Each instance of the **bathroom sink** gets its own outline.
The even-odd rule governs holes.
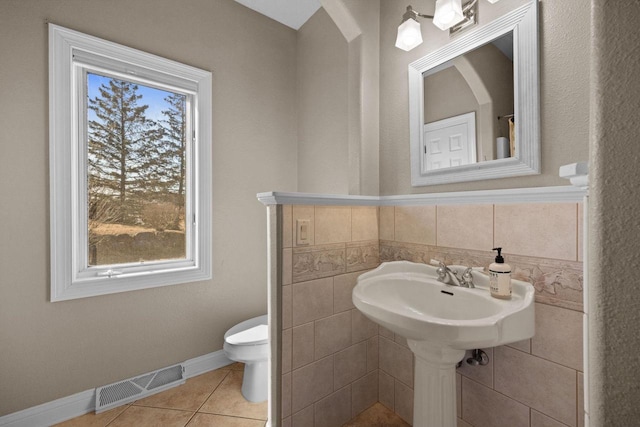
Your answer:
[[[409,347],[415,355],[414,374],[414,404],[413,425],[417,427],[456,427],[456,364],[464,358],[466,350],[470,350],[501,345],[530,338],[534,333],[534,287],[526,282],[512,280],[512,297],[507,300],[495,299],[489,294],[489,277],[477,271],[472,271],[474,289],[448,285],[437,280],[437,266],[401,261],[382,263],[378,268],[359,276],[352,295],[353,304],[366,316],[390,330],[406,338]],[[448,266],[454,271],[466,268],[459,266]]]
[[[530,338],[534,333],[534,287],[526,282],[512,280],[512,297],[508,300],[497,299],[490,296],[488,276],[476,271],[472,271],[475,288],[466,288],[444,284],[437,280],[436,266],[402,261],[382,263],[377,269],[361,275],[353,291],[353,302],[360,311],[375,322],[410,340],[429,342],[454,349],[467,350],[496,346]],[[459,266],[449,266],[453,269],[465,269]]]

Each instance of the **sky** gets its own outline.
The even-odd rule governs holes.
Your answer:
[[[169,104],[163,99],[171,94],[170,92],[138,84],[138,94],[143,96],[138,101],[138,105],[148,105],[149,107],[146,111],[146,116],[150,119],[157,121],[167,119],[161,112],[169,108]],[[99,87],[103,84],[107,86],[110,79],[112,78],[93,73],[87,73],[87,91],[89,100],[100,96]],[[90,116],[96,114],[89,110]]]

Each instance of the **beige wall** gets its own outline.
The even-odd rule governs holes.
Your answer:
[[[589,309],[590,347],[590,404],[591,426],[622,426],[638,424],[640,409],[637,399],[640,380],[640,334],[637,329],[640,322],[640,293],[632,277],[640,262],[640,227],[638,223],[640,173],[638,143],[640,132],[640,122],[636,119],[640,106],[640,86],[637,81],[640,69],[640,33],[637,29],[640,7],[636,1],[630,0],[611,2],[592,0],[593,20],[592,80],[591,103],[592,112],[591,129],[590,211],[589,256],[590,304]]]
[[[481,122],[478,133],[482,147],[482,159],[496,159],[496,137],[500,136],[509,137],[509,127],[507,119],[497,120],[497,117],[514,113],[514,96],[513,61],[508,58],[494,45],[490,44],[471,52],[468,56],[469,63],[483,83],[491,99],[490,103],[482,99],[479,114]]]
[[[266,220],[264,207],[255,198],[256,193],[269,190],[296,191],[295,57],[296,32],[228,0],[2,0],[0,18],[0,183],[0,416],[221,349],[225,330],[239,321],[266,312]],[[213,71],[213,280],[202,282],[54,303],[49,301],[48,98],[47,21],[205,69]]]
[[[361,31],[361,35],[350,44],[350,76],[357,77],[352,84],[353,89],[350,94],[352,103],[357,111],[359,120],[350,121],[349,126],[357,137],[351,139],[350,149],[358,154],[350,157],[355,160],[350,164],[350,171],[357,170],[357,174],[350,182],[350,194],[379,195],[379,154],[380,76],[380,0],[345,0],[345,4]],[[350,118],[356,115],[350,113]]]
[[[424,108],[424,122],[425,124],[466,113],[471,112],[476,112],[478,109],[478,103],[469,85],[455,66],[452,66],[424,78],[424,95],[425,99]],[[453,88],[453,90],[447,90],[447,87]]]
[[[424,123],[428,123],[470,112],[476,112],[477,161],[492,160],[496,158],[496,136],[509,136],[507,119],[501,121],[500,131],[499,122],[496,117],[514,113],[513,62],[492,44],[487,44],[451,61],[451,66],[424,78]]]
[[[299,30],[298,47],[298,60],[299,191],[340,194],[357,194],[378,195],[379,188],[379,0],[320,0],[323,7]]]
[[[407,77],[408,64],[445,44],[450,40],[448,34],[439,30],[426,20],[422,23],[424,43],[410,52],[405,52],[394,47],[398,23],[406,5],[393,1],[381,1],[380,56],[380,98],[384,100],[380,108],[380,194],[384,195],[506,188],[566,185],[566,181],[558,178],[558,168],[562,165],[588,159],[589,81],[590,11],[581,0],[543,1],[540,5],[540,58],[542,175],[436,186],[411,187],[410,180]],[[503,0],[493,5],[485,1],[479,2],[479,15],[480,25],[484,25],[512,9],[525,3],[525,0]],[[415,10],[428,14],[433,12],[433,2],[429,0],[418,0],[411,3]]]
[[[324,9],[320,8],[298,31],[297,46],[297,77],[298,159],[298,191],[313,193],[348,194],[349,185],[348,166],[349,157],[348,152],[348,44],[337,27]]]

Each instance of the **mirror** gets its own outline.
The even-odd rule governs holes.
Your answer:
[[[424,107],[424,168],[431,170],[514,156],[515,151],[515,134],[509,130],[514,128],[513,32],[508,33],[484,45],[446,62],[423,73]]]
[[[455,40],[409,65],[410,137],[412,186],[419,186],[499,178],[540,173],[538,58],[538,5],[535,1],[518,8],[496,20]]]

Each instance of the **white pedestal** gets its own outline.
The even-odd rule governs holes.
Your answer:
[[[457,422],[456,409],[456,364],[464,358],[465,351],[441,347],[429,342],[408,340],[409,346],[415,355],[414,394],[414,404],[413,427],[456,427]]]

